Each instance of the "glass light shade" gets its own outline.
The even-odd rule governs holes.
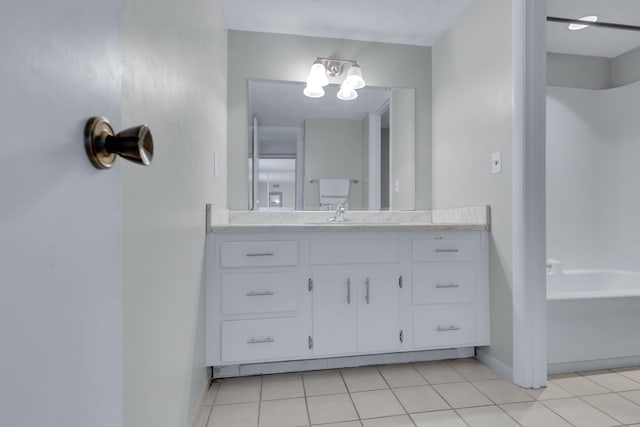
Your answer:
[[[313,85],[309,83],[307,83],[303,92],[305,96],[313,98],[319,98],[324,96],[325,92],[322,86],[317,85]]]
[[[572,23],[568,27],[568,29],[573,31],[578,30],[584,29],[590,26],[588,25],[584,25]],[[597,22],[598,18],[597,16],[587,16],[579,18],[580,21],[593,22]]]
[[[345,79],[344,84],[348,85],[354,89],[359,89],[364,88],[366,84],[362,76],[362,72],[360,67],[355,62],[350,68],[347,73],[347,75]]]
[[[358,94],[355,89],[350,86],[343,83],[340,88],[339,92],[337,94],[337,98],[341,100],[353,100],[357,98]]]
[[[312,66],[309,74],[306,81],[308,85],[315,86],[319,86],[323,87],[328,85],[329,82],[324,64],[318,60],[312,65]]]

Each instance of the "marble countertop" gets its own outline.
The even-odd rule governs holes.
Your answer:
[[[342,232],[349,231],[482,231],[487,230],[486,225],[478,224],[444,224],[422,223],[377,223],[369,224],[360,222],[356,223],[349,223],[348,221],[343,223],[307,224],[219,224],[211,226],[211,232],[281,232],[330,231]]]
[[[379,212],[357,211],[346,211],[344,222],[327,222],[334,215],[330,212],[302,212],[290,211],[272,212],[228,211],[222,215],[218,211],[208,222],[210,232],[293,232],[334,231],[338,232],[359,231],[385,231],[389,232],[398,231],[484,231],[490,229],[490,210],[488,206],[469,207],[413,211],[387,211]]]

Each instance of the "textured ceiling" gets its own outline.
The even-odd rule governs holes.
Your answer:
[[[357,40],[431,46],[467,8],[474,0],[223,0],[223,9],[228,29]]]
[[[228,29],[383,42],[431,46],[475,0],[223,0],[223,8]],[[565,24],[547,23],[548,50],[552,52],[598,56],[612,58],[640,46],[640,32],[595,28],[569,32]],[[548,15],[569,18],[577,18],[587,15],[598,15],[601,21],[640,26],[640,0],[547,0]]]

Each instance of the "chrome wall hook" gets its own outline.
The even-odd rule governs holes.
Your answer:
[[[117,155],[138,164],[149,166],[153,156],[153,139],[149,127],[142,125],[126,129],[116,134],[108,120],[103,117],[92,117],[87,122],[84,132],[84,138],[85,148],[90,161],[97,169],[107,169],[112,167],[115,162]]]

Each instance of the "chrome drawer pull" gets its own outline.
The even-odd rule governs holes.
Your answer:
[[[265,337],[267,338],[259,339],[252,338],[247,341],[247,344],[252,344],[267,343],[271,343],[275,342],[274,338],[270,337]]]
[[[347,287],[347,303],[350,304],[351,304],[351,282],[350,278],[347,278],[347,283],[346,281]]]
[[[438,326],[437,328],[437,332],[456,331],[460,330],[460,327],[455,326],[451,326],[447,327]]]
[[[455,253],[459,252],[459,249],[435,249],[435,252],[438,253]]]
[[[251,291],[246,294],[246,296],[252,297],[255,296],[273,296],[275,292],[271,291]]]
[[[457,288],[459,287],[459,285],[454,283],[451,283],[447,284],[436,284],[435,288],[436,287],[438,289]]]
[[[249,253],[245,255],[248,257],[261,257],[268,256],[272,256],[275,254],[272,252],[266,252],[264,253]]]

